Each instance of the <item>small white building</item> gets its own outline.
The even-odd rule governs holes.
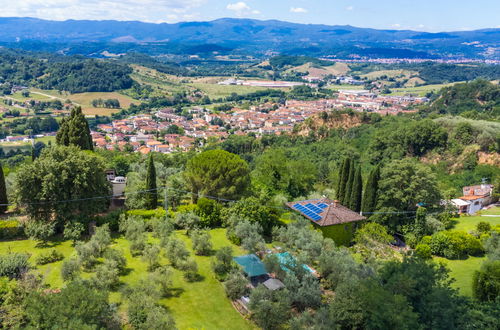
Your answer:
[[[116,176],[111,182],[113,190],[113,196],[117,196],[115,197],[121,196],[125,193],[124,192],[126,185],[126,178],[121,176]]]
[[[492,200],[492,196],[493,186],[489,184],[480,184],[482,185],[469,186],[463,187],[463,196],[456,199],[451,200],[451,203],[456,206],[460,214],[474,214],[479,211],[485,206],[491,204]]]

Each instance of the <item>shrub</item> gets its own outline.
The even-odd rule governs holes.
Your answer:
[[[172,281],[173,273],[171,268],[166,266],[162,266],[157,268],[154,272],[149,274],[148,278],[150,282],[154,283],[159,287],[159,291],[162,296],[167,296],[169,293],[170,288],[172,284]]]
[[[151,210],[141,209],[137,209],[126,211],[127,215],[136,216],[141,218],[145,220],[148,220],[154,218],[165,218],[166,216],[166,212],[163,208],[159,208],[157,209]]]
[[[45,223],[41,221],[30,220],[25,223],[24,230],[26,235],[31,239],[40,241],[44,242],[55,233],[55,223],[53,222],[49,223]]]
[[[119,210],[112,211],[106,214],[107,215],[99,216],[95,217],[96,224],[99,226],[106,224],[108,225],[110,230],[114,232],[120,231],[119,230],[119,225],[120,217],[123,213],[122,209],[117,209]]]
[[[178,227],[186,230],[187,233],[199,226],[200,222],[200,218],[195,214],[190,212],[188,213],[177,213],[175,218],[175,222]]]
[[[127,263],[126,259],[122,250],[112,249],[113,248],[108,248],[104,253],[104,255],[103,255],[106,260],[113,261],[115,264],[120,273],[122,273],[125,269]]]
[[[80,263],[78,259],[74,258],[67,260],[62,263],[61,271],[61,275],[64,281],[71,281],[75,280],[78,276],[80,272]]]
[[[212,263],[212,268],[215,274],[216,274],[216,278],[220,280],[224,280],[226,276],[231,270],[235,268],[235,265],[233,259],[232,248],[228,246],[220,248],[215,255],[215,259]]]
[[[36,257],[35,262],[38,265],[43,265],[59,261],[64,259],[64,255],[60,252],[55,249],[53,249],[49,251],[41,254]]]
[[[493,261],[488,261],[484,262],[480,270],[475,272],[473,276],[473,297],[481,301],[487,301],[492,302],[496,301],[500,294],[500,260]]]
[[[30,267],[28,260],[30,255],[22,253],[9,253],[4,255],[0,255],[0,277],[5,276],[11,278],[11,279],[16,278],[20,278],[22,274],[28,271]]]
[[[24,229],[20,222],[16,219],[8,219],[10,220],[0,221],[0,239],[10,239],[15,238],[20,236],[24,234]]]
[[[100,227],[96,227],[95,232],[91,239],[91,241],[95,243],[99,256],[106,250],[107,246],[111,243],[111,239],[109,227],[106,223],[105,225],[104,225]]]
[[[432,254],[431,247],[427,244],[418,244],[415,249],[415,251],[416,255],[424,259],[430,259],[432,258]]]
[[[97,248],[93,242],[84,243],[82,242],[77,242],[75,246],[75,249],[77,253],[79,261],[83,267],[87,270],[93,269],[92,268],[96,262]]]
[[[80,239],[81,236],[85,228],[83,224],[79,222],[69,222],[65,224],[63,235],[65,239],[74,241],[75,242]]]
[[[179,264],[179,269],[183,271],[184,273],[184,277],[187,281],[192,282],[196,281],[199,277],[198,270],[198,266],[195,260],[191,258],[190,258],[183,261]]]
[[[483,254],[484,250],[479,239],[467,233],[458,231],[442,231],[431,236],[430,241],[426,238],[425,242],[429,241],[428,243],[431,248],[432,254],[443,256],[450,259],[462,258],[471,255],[475,256]],[[424,240],[420,243],[424,244]]]
[[[206,231],[196,230],[191,234],[191,238],[193,245],[193,251],[194,249],[196,255],[201,255],[206,256],[210,254],[212,250],[212,246],[210,234]]]
[[[166,247],[166,255],[173,267],[179,267],[180,264],[187,259],[189,255],[189,251],[187,250],[185,245],[183,241],[179,239],[174,237],[169,240]]]
[[[204,198],[200,198],[197,202],[197,208],[194,212],[200,217],[201,225],[209,227],[214,227],[220,225],[221,221],[220,214],[221,206],[215,201],[210,199]]]
[[[119,283],[119,269],[115,261],[109,260],[105,260],[103,264],[98,265],[96,268],[96,274],[94,279],[96,286],[102,288],[107,289],[111,289],[116,287]]]
[[[476,227],[478,232],[481,233],[486,233],[490,231],[491,231],[491,225],[489,223],[485,222],[479,222]]]
[[[167,243],[170,236],[174,230],[174,227],[172,222],[169,218],[168,220],[162,219],[158,219],[158,220],[154,222],[154,235],[160,239],[160,246],[165,247]]]
[[[160,252],[160,248],[156,245],[147,245],[143,252],[143,260],[147,263],[148,267],[148,271],[153,271],[160,266],[159,262]]]
[[[239,272],[233,272],[229,277],[227,281],[224,282],[224,286],[226,294],[231,300],[235,300],[239,298],[248,294],[249,292],[248,284],[248,280]]]

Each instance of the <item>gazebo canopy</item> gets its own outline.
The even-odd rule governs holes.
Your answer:
[[[250,255],[245,255],[237,257],[233,257],[236,263],[243,267],[243,271],[250,277],[253,277],[268,274],[264,264],[262,262],[255,254],[248,254]]]

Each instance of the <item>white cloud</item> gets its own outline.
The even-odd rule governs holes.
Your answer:
[[[291,7],[290,10],[290,12],[295,13],[307,13],[308,11],[307,9],[299,7]]]
[[[226,9],[234,12],[238,16],[243,16],[253,14],[253,15],[257,15],[261,13],[259,10],[252,9],[249,5],[244,2],[240,1],[241,2],[231,3],[226,6]]]
[[[348,11],[350,11],[354,10],[354,6],[347,6],[345,9]]]
[[[205,4],[208,0],[30,0],[8,1],[0,0],[2,7],[0,12],[0,16],[7,17],[35,17],[53,20],[78,19],[92,19],[96,20],[103,19],[132,20],[138,20],[152,22],[156,22],[175,21],[186,15],[192,14],[191,11]]]
[[[397,23],[396,24],[392,24],[391,27],[394,28],[398,29],[401,28],[401,24]]]

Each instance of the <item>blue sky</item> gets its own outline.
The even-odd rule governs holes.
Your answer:
[[[337,0],[0,0],[0,16],[11,16],[34,17],[57,20],[72,19],[102,19],[135,20],[154,22],[172,22],[198,20],[211,20],[223,17],[243,17],[261,19],[276,19],[304,23],[317,23],[333,25],[348,25],[386,29],[407,29],[432,31],[470,30],[491,27],[500,27],[500,0]]]

